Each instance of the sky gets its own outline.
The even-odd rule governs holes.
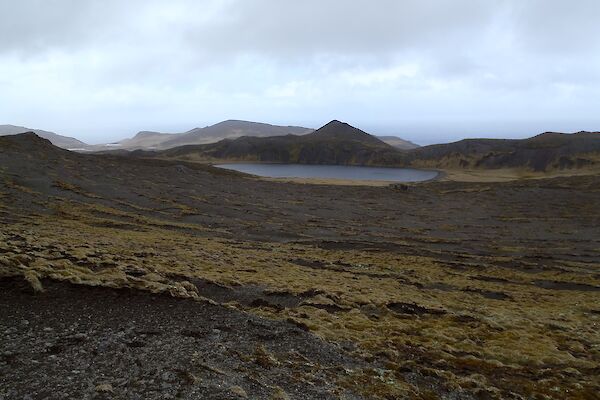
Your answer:
[[[528,137],[544,131],[600,130],[600,0],[127,0],[0,0],[0,124],[20,125],[70,135],[90,143],[108,142],[131,136],[141,130],[180,132],[231,118],[316,128],[333,119],[340,119],[375,135],[395,135],[423,144],[454,141],[466,137]]]

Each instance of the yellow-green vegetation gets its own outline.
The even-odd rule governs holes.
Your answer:
[[[564,177],[594,175],[600,175],[600,164],[585,168],[573,169],[559,169],[550,171],[540,172],[532,171],[525,168],[508,168],[486,169],[476,169],[460,168],[457,166],[452,166],[446,167],[430,163],[417,164],[418,167],[443,169],[445,175],[442,179],[451,181],[464,182],[507,182],[516,180],[531,179],[545,179],[557,177]]]
[[[388,398],[410,397],[436,398],[435,393],[419,391],[405,379],[405,371],[413,371],[442,380],[449,389],[461,389],[490,398],[505,398],[512,392],[528,398],[552,398],[593,399],[600,389],[600,290],[600,275],[581,273],[600,266],[574,262],[566,263],[560,271],[550,269],[534,274],[496,266],[489,256],[471,255],[458,272],[441,257],[398,254],[382,250],[326,250],[311,245],[245,241],[196,235],[210,230],[202,226],[159,220],[103,206],[64,202],[55,206],[56,215],[23,217],[21,221],[3,226],[0,232],[0,275],[24,276],[35,291],[42,291],[44,279],[62,280],[78,284],[137,289],[206,301],[212,296],[196,284],[197,280],[228,289],[233,293],[224,303],[265,317],[291,321],[331,342],[356,344],[355,355],[382,363],[381,369],[349,371],[339,375],[339,384],[373,397]],[[247,287],[260,287],[265,296],[284,297],[297,300],[292,306],[275,307],[266,302],[247,304],[236,299],[234,292]],[[278,361],[258,346],[254,358],[266,364]],[[586,290],[562,290],[577,284]],[[192,211],[182,207],[182,215]],[[549,282],[551,289],[538,282]]]
[[[87,192],[80,187],[60,180],[55,180],[54,182],[54,186],[63,190],[70,191],[77,194],[87,197],[91,198],[100,199],[101,197],[91,193]]]
[[[5,177],[4,180],[4,187],[13,189],[26,193],[31,194],[35,194],[36,192],[30,188],[26,186],[22,185],[15,180],[11,178]]]
[[[285,365],[298,372],[292,378],[305,387],[325,380],[341,398],[346,388],[367,398],[597,399],[600,388],[600,211],[600,194],[597,162],[591,159],[556,158],[552,151],[541,154],[533,166],[528,151],[560,141],[597,139],[589,134],[570,137],[550,133],[525,146],[514,143],[514,162],[502,162],[505,148],[489,151],[489,141],[480,141],[478,158],[464,159],[464,151],[450,157],[431,149],[415,150],[426,163],[421,165],[446,169],[446,178],[429,183],[383,187],[314,185],[304,185],[244,178],[242,174],[178,160],[76,154],[57,149],[31,135],[0,139],[0,276],[21,277],[42,302],[58,292],[52,280],[161,294],[188,299],[177,303],[190,305],[189,301],[210,302],[292,324],[336,345],[336,353],[348,361],[322,364],[326,357],[309,358],[299,355],[301,343],[291,336],[257,336],[239,357],[265,372]],[[188,155],[177,150],[160,153],[161,158],[213,159],[195,149]],[[204,362],[201,348],[193,359],[197,369],[217,374],[228,373]],[[294,396],[276,387],[288,387],[281,382],[270,382],[269,392],[282,399]],[[339,162],[359,162],[351,148]],[[277,352],[276,348],[285,341],[299,351]],[[200,305],[245,319],[238,311]],[[323,147],[311,145],[308,157],[318,157]],[[1,282],[13,293],[14,278]],[[238,158],[263,159],[252,153]],[[333,348],[316,340],[320,350]],[[243,392],[234,386],[231,392],[243,397]],[[197,380],[191,372],[186,381]],[[377,160],[369,155],[364,163]]]

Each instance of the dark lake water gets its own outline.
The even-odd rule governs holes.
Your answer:
[[[264,177],[283,178],[325,178],[334,179],[390,181],[403,182],[413,182],[424,181],[435,178],[438,174],[434,171],[404,168],[388,168],[353,166],[317,165],[289,164],[275,164],[235,163],[233,164],[220,164],[214,166]]]

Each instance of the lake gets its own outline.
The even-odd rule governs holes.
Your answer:
[[[326,165],[284,164],[242,163],[235,163],[231,164],[223,164],[215,165],[215,167],[223,168],[263,177],[282,178],[309,178],[332,179],[358,180],[393,181],[398,182],[416,182],[429,180],[435,178],[439,172],[428,170],[423,170],[407,168],[393,168],[350,166]]]

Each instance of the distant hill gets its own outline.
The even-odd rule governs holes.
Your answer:
[[[0,125],[0,136],[13,135],[28,132],[33,132],[40,137],[47,139],[56,146],[67,149],[87,149],[89,146],[85,143],[74,138],[60,135],[52,132],[36,129],[32,129],[24,127],[11,125]]]
[[[149,131],[139,131],[133,138],[125,139],[111,145],[111,147],[119,148],[124,149],[154,149],[159,148],[162,143],[171,139],[172,139],[179,134],[174,134],[164,133]]]
[[[396,136],[377,136],[379,139],[388,144],[399,149],[404,150],[408,150],[420,147],[420,146],[416,144]]]
[[[548,132],[527,139],[466,139],[458,142],[420,147],[411,151],[406,154],[405,162],[411,165],[425,167],[456,169],[483,169],[516,168],[540,172],[545,171],[586,167],[600,165],[600,132],[579,132],[571,134]]]
[[[231,160],[311,164],[370,165],[384,165],[393,162],[399,151],[376,137],[342,122],[334,120],[314,132],[300,136],[292,135],[268,137],[243,137],[223,140],[217,143],[197,146],[183,146],[157,153],[161,157],[194,160],[224,159]]]
[[[132,150],[139,149],[145,150],[166,149],[186,145],[192,145],[214,143],[224,139],[232,139],[244,136],[263,137],[289,135],[287,134],[300,135],[311,133],[315,129],[293,126],[281,126],[255,122],[236,120],[228,120],[213,125],[202,128],[195,128],[186,132],[180,133],[165,133],[149,131],[141,131],[132,138],[122,140],[107,147]]]
[[[391,166],[446,169],[519,169],[524,171],[545,172],[560,170],[593,168],[600,170],[600,132],[578,132],[573,134],[548,132],[526,139],[467,139],[452,143],[426,146],[407,150],[401,150],[386,143],[379,138],[339,121],[334,120],[315,131],[306,134],[307,128],[283,127],[240,121],[227,121],[210,127],[194,130],[194,140],[212,140],[221,134],[232,135],[255,132],[259,129],[265,137],[245,136],[220,140],[216,143],[187,145],[161,150],[165,136],[170,140],[177,135],[154,132],[141,132],[127,142],[136,149],[134,142],[145,144],[141,148],[156,148],[152,151],[144,150],[134,152],[132,156],[168,158],[195,161],[247,161],[313,164]],[[36,135],[59,147],[67,149],[99,149],[116,154],[128,154],[126,149],[115,146],[90,146],[76,139],[41,130],[32,130]],[[0,125],[0,136],[28,132],[27,128],[9,125]],[[305,133],[301,135],[289,134],[278,136],[267,136],[281,130],[290,130]]]
[[[549,132],[527,139],[468,139],[453,143],[427,146],[402,151],[377,138],[347,124],[337,121],[333,121],[314,132],[300,136],[291,135],[259,138],[255,137],[242,137],[234,140],[228,139],[213,144],[177,147],[150,155],[159,157],[201,161],[220,160],[295,163],[307,164],[368,165],[449,169],[495,169],[508,168],[539,172],[568,169],[577,169],[591,167],[600,168],[600,133],[582,132],[571,134]]]
[[[214,143],[224,139],[235,139],[243,136],[262,137],[293,135],[304,135],[314,132],[314,129],[295,126],[282,126],[263,123],[237,120],[228,120],[202,128],[197,128],[181,133],[167,133],[152,131],[140,131],[133,137],[112,143],[95,145],[89,145],[77,139],[60,135],[53,132],[12,125],[0,125],[0,135],[12,135],[31,131],[49,140],[58,147],[74,150],[102,152],[116,150],[162,150],[185,145],[190,145]],[[385,142],[389,142],[392,146],[403,149],[419,147],[394,135],[380,138]]]
[[[161,148],[170,148],[183,145],[202,144],[218,142],[223,139],[230,139],[244,136],[261,137],[279,136],[288,135],[302,135],[310,133],[314,131],[313,129],[294,126],[281,126],[255,122],[235,120],[228,120],[203,128],[196,128],[182,134],[177,135],[173,138],[162,143]]]
[[[33,131],[22,132],[24,133],[0,135],[0,151],[5,151],[9,150],[11,152],[19,151],[25,154],[30,154],[33,152],[45,153],[49,152],[58,153],[66,153],[66,151],[53,144],[49,139],[43,138]]]

